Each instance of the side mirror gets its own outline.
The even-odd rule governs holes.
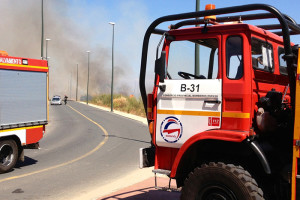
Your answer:
[[[161,52],[161,57],[155,60],[155,74],[158,74],[159,76],[159,81],[160,83],[164,83],[164,80],[166,76],[166,52],[164,51]]]

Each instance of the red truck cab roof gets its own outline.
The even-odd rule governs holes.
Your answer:
[[[235,23],[233,24],[220,24],[209,26],[206,27],[206,33],[222,34],[247,32],[262,36],[262,37],[266,37],[273,40],[282,45],[283,45],[283,38],[269,31],[250,24],[239,23]],[[192,27],[177,29],[172,29],[168,31],[169,34],[173,36],[179,36],[189,35],[189,38],[192,33],[199,34],[206,34],[202,32],[205,28],[205,27],[201,26],[202,27]]]

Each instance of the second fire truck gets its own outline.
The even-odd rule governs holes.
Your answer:
[[[9,56],[6,52],[2,51],[0,53],[0,173],[8,172],[12,170],[18,160],[24,161],[24,148],[35,149],[39,147],[39,142],[43,137],[45,131],[45,127],[48,122],[48,66],[46,60],[40,60]]]

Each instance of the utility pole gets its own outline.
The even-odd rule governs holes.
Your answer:
[[[41,58],[44,59],[43,52],[44,37],[44,23],[43,8],[43,0],[41,0],[41,21],[42,25],[41,30],[42,28],[41,33],[42,31],[41,36]]]
[[[115,22],[109,22],[110,26],[111,24],[113,28],[112,35],[112,71],[111,86],[111,112],[113,112],[113,87],[114,71],[114,30]]]
[[[195,44],[195,75],[197,76],[201,75],[200,74],[199,59],[200,49],[198,44]],[[200,0],[196,0],[196,11],[200,11]],[[200,25],[196,25],[196,27],[198,26]]]
[[[52,40],[48,38],[46,38],[46,59],[48,62],[48,52],[47,54],[48,50],[48,41]]]
[[[89,81],[89,65],[90,55],[89,57],[90,51],[86,51],[88,55],[88,71],[87,84],[87,95],[86,104],[88,104],[88,99],[89,95],[88,95]]]
[[[78,89],[78,63],[77,66],[77,75],[76,88],[76,100],[77,102]]]
[[[73,70],[71,68],[70,79],[70,100],[72,97],[72,74]]]

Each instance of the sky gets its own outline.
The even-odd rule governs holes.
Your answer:
[[[111,83],[112,53],[112,39],[113,27],[108,22],[115,22],[114,31],[114,92],[119,93],[139,95],[139,88],[138,84],[141,54],[143,38],[146,30],[152,21],[162,16],[195,11],[196,0],[70,0],[44,0],[44,39],[49,38],[47,49],[47,54],[49,58],[50,78],[50,96],[55,94],[62,95],[68,95],[71,99],[75,99],[77,64],[78,66],[78,97],[86,95],[87,81],[88,56],[86,51],[90,51],[89,69],[90,73],[89,94],[94,95],[104,93],[110,93]],[[1,44],[0,50],[6,50],[11,56],[41,59],[41,0],[0,0],[0,14],[2,31],[0,32]],[[300,22],[299,0],[265,0],[264,3],[271,5]],[[262,3],[257,0],[248,1],[244,0],[200,0],[200,10],[204,9],[206,4],[210,3],[215,4],[217,8],[234,6],[252,3]],[[149,62],[147,74],[147,81],[152,84],[153,63]],[[150,41],[150,48],[155,49],[159,37],[154,37]],[[300,36],[292,38],[293,43],[300,43]],[[160,28],[167,29],[171,22],[163,24]],[[149,60],[154,60],[154,55],[151,50]],[[44,57],[46,49],[46,42],[44,42]]]

